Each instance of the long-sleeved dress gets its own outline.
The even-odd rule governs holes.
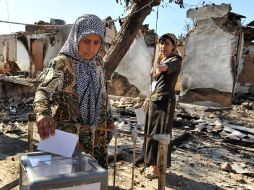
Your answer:
[[[150,99],[149,104],[149,108],[146,115],[145,134],[151,135],[158,134],[171,134],[172,127],[175,108],[176,97],[175,96],[175,87],[178,76],[180,72],[182,58],[177,55],[171,55],[161,63],[167,64],[168,68],[167,71],[161,73],[153,82],[153,88],[151,94],[149,98]],[[147,137],[144,142],[143,151],[146,155],[146,165],[148,166],[153,165],[157,165],[158,149],[158,141],[155,140],[149,137]]]
[[[66,131],[80,135],[79,136],[79,143],[78,147],[83,151],[92,155],[92,132],[90,127],[82,125],[80,117],[80,113],[78,97],[76,90],[77,82],[76,73],[77,65],[75,64],[75,60],[68,56],[59,54],[59,55],[50,61],[49,66],[45,71],[43,81],[38,88],[35,94],[34,105],[34,112],[37,118],[43,115],[52,115],[57,123],[57,128]],[[102,60],[98,58],[96,62],[97,66],[97,72],[100,76],[101,94],[101,106],[99,125],[107,128],[107,124],[113,122],[111,115],[110,107],[106,90],[106,84]],[[111,138],[111,133],[101,130],[96,130],[95,134],[94,153],[94,157],[102,167],[107,168],[107,146]],[[80,130],[78,130],[76,123],[81,123]]]

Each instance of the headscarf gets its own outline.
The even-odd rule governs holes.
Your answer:
[[[100,36],[102,42],[104,42],[105,30],[105,25],[100,18],[95,15],[89,14],[85,14],[87,15],[80,16],[75,22],[65,43],[59,53],[72,57],[75,61],[77,65],[76,75],[77,79],[77,91],[79,102],[80,108],[80,114],[82,121],[85,125],[90,125],[88,126],[96,127],[99,121],[100,108],[101,102],[101,90],[99,74],[97,73],[96,64],[96,56],[89,60],[85,60],[80,57],[78,47],[80,40],[85,36],[91,34],[96,34]]]
[[[159,43],[160,42],[165,39],[168,38],[169,38],[174,46],[176,45],[177,41],[177,40],[176,36],[172,33],[165,33],[167,34],[163,34],[159,39]]]

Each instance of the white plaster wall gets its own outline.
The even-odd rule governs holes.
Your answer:
[[[19,41],[17,41],[17,62],[19,66],[22,71],[30,71],[30,62],[29,53],[28,51],[23,44]],[[30,44],[31,39],[45,39],[47,34],[32,34],[30,35],[26,35],[26,37],[28,44],[28,48],[30,52],[31,46],[31,42]],[[34,71],[34,65],[32,65],[32,71]]]
[[[236,52],[237,42],[237,37],[225,32],[220,28],[216,25],[212,19],[207,19],[205,25],[203,25],[191,32],[189,36],[186,41],[185,56],[183,62],[183,90],[181,93],[182,95],[186,93],[189,89],[202,88],[211,88],[216,89],[220,91],[227,92],[232,92],[233,88],[232,62],[232,58],[233,58]]]
[[[25,47],[21,42],[17,40],[17,63],[21,70],[22,71],[30,71],[30,60],[29,55],[26,48]]]
[[[55,33],[56,34],[51,34],[46,37],[46,42],[47,46],[43,62],[43,66],[46,67],[48,66],[48,62],[57,55],[59,51],[60,51],[66,40],[69,34],[70,30],[72,26],[73,25],[66,25],[66,26],[59,29],[59,32]],[[55,37],[55,42],[53,46],[51,45],[49,40],[51,35]]]
[[[51,45],[49,41],[49,37],[48,37],[45,39],[47,44],[47,46],[43,62],[43,66],[44,68],[48,66],[48,62],[57,55],[61,48],[64,43],[61,36],[60,37],[59,33],[53,36],[55,36],[55,42],[53,46]]]
[[[149,93],[149,88],[151,81],[151,77],[150,73],[152,65],[152,62],[154,54],[154,48],[146,46],[143,35],[141,35],[141,36],[135,39],[126,54],[117,68],[116,71],[117,72],[122,75],[128,78],[129,82],[136,86],[141,92],[141,94],[147,96]]]
[[[30,41],[32,39],[43,39],[45,40],[44,44],[46,48],[45,47],[45,52],[43,62],[43,66],[46,67],[47,67],[49,60],[56,56],[60,50],[66,39],[70,30],[70,26],[68,26],[64,28],[63,27],[62,31],[55,33],[56,34],[50,33],[36,34],[28,35],[26,36],[28,43],[28,48],[31,49],[30,44],[31,46]],[[22,71],[30,71],[30,61],[29,54],[27,50],[23,44],[19,41],[17,41],[17,62],[19,66]],[[54,37],[55,39],[55,41],[53,45],[50,44],[50,37]],[[34,70],[34,68],[31,69]]]

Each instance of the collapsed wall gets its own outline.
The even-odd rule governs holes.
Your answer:
[[[202,104],[211,104],[223,106],[229,106],[232,102],[235,90],[235,86],[238,76],[238,69],[241,64],[239,60],[241,56],[241,52],[243,45],[243,33],[241,27],[240,21],[243,16],[230,12],[232,7],[228,4],[222,4],[220,5],[210,5],[198,8],[188,10],[187,17],[192,18],[195,22],[195,27],[187,35],[185,43],[185,55],[183,60],[182,83],[182,90],[180,96],[180,101]]]
[[[109,81],[109,94],[113,95],[137,97],[138,96],[146,96],[149,94],[151,79],[150,73],[153,62],[155,52],[155,48],[157,37],[153,30],[149,30],[148,26],[144,25],[138,33],[129,49],[121,61],[114,73],[112,74],[111,81]]]

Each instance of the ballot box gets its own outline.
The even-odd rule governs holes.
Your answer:
[[[94,158],[87,154],[76,153],[72,158],[69,158],[49,153],[41,152],[32,152],[28,153],[24,153],[20,155],[20,178],[19,189],[22,190],[88,190],[102,190],[107,189],[108,177],[107,170],[98,165],[97,161]]]

